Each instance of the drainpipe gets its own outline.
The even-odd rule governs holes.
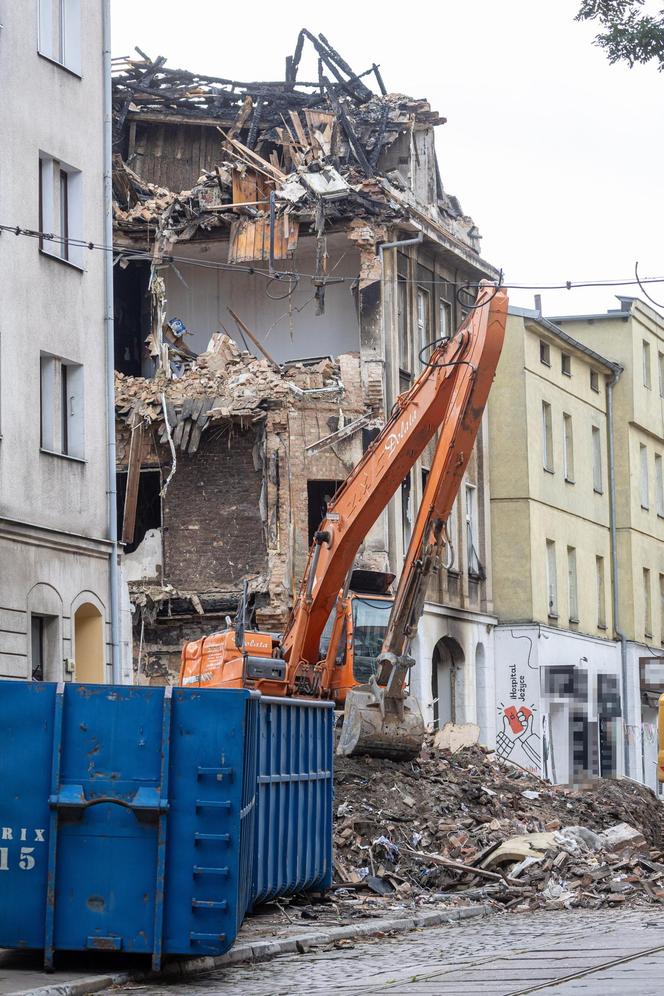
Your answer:
[[[107,250],[104,254],[105,299],[104,304],[105,350],[106,362],[106,393],[108,504],[108,536],[111,542],[110,573],[111,658],[113,683],[120,683],[122,679],[120,645],[120,618],[119,603],[120,585],[118,555],[116,485],[115,406],[114,381],[114,324],[113,301],[113,253]],[[103,62],[103,120],[104,136],[103,140],[104,158],[103,185],[104,207],[104,245],[111,246],[113,241],[112,196],[112,111],[111,64],[110,0],[102,0]]]
[[[621,629],[619,605],[619,583],[617,546],[615,456],[613,410],[613,389],[620,377],[622,369],[616,368],[606,387],[607,412],[608,462],[610,530],[612,583],[612,606],[614,633],[620,639],[621,657],[621,693],[623,717],[623,751],[624,775],[629,775],[629,747],[625,729],[627,717],[628,676],[627,663],[627,640]]]

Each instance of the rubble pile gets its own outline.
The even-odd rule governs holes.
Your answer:
[[[338,365],[328,357],[312,362],[297,362],[280,367],[263,358],[257,358],[247,351],[241,351],[230,336],[219,332],[213,335],[207,350],[197,356],[178,378],[170,378],[160,369],[152,380],[115,373],[116,412],[128,425],[134,426],[136,418],[151,423],[161,423],[160,441],[166,443],[170,431],[176,447],[195,453],[202,433],[210,422],[237,419],[249,424],[263,418],[266,410],[282,407],[303,396],[303,392],[322,390],[337,392],[337,400],[344,394]],[[168,428],[165,423],[163,398],[166,402]]]
[[[597,907],[635,901],[664,902],[664,853],[661,849],[662,808],[651,789],[627,780],[597,780],[582,788],[555,786],[498,758],[481,747],[471,747],[454,754],[440,750],[429,740],[416,762],[398,762],[368,758],[337,758],[335,776],[335,870],[338,890],[389,897],[396,902],[485,899],[519,912],[534,908]]]

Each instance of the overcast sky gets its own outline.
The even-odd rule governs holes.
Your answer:
[[[610,66],[603,52],[592,45],[594,26],[574,22],[579,0],[439,0],[435,3],[365,4],[344,0],[301,8],[256,0],[250,4],[202,0],[189,4],[174,0],[112,0],[114,55],[127,55],[137,45],[151,56],[166,55],[171,66],[241,80],[283,78],[285,55],[292,52],[300,27],[323,33],[357,72],[379,62],[387,89],[427,99],[448,121],[437,129],[437,147],[444,187],[459,197],[465,212],[472,215],[483,236],[482,256],[505,271],[507,282],[543,284],[572,280],[632,278],[637,259],[641,276],[664,276],[664,151],[663,124],[664,76],[653,67]],[[640,294],[637,288],[542,292],[544,314],[564,314],[606,310],[617,305],[613,293]],[[511,291],[511,302],[532,308],[534,291]],[[316,79],[315,63],[309,58],[301,66],[301,78]],[[664,284],[649,289],[655,300],[664,300]]]

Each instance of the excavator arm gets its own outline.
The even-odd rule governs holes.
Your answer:
[[[416,632],[423,611],[429,579],[439,571],[444,548],[446,525],[470,458],[502,347],[507,313],[507,295],[500,290],[484,304],[481,294],[474,312],[480,323],[480,333],[471,340],[465,357],[458,365],[446,418],[443,424],[410,540],[375,675],[367,686],[360,686],[350,691],[347,697],[343,731],[339,746],[340,753],[397,753],[401,756],[419,751],[421,718],[416,703],[409,703],[405,690],[407,675],[415,662],[408,654],[410,643]]]
[[[321,634],[362,541],[438,429],[442,429],[434,462],[413,534],[383,650],[380,680],[386,685],[384,664],[402,659],[407,641],[419,617],[426,581],[442,549],[444,524],[459,487],[477,433],[502,346],[507,308],[507,295],[488,284],[481,287],[476,305],[453,338],[441,341],[431,352],[425,368],[409,390],[399,397],[384,428],[331,501],[311,549],[298,597],[282,642],[282,652],[287,664],[287,683],[296,692],[299,679],[317,666]],[[336,649],[332,643],[322,672],[328,671]],[[326,686],[325,674],[318,672],[319,681]],[[424,555],[431,557],[431,567],[425,566]]]

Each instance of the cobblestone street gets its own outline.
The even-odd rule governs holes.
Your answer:
[[[513,996],[542,991],[560,996],[612,996],[617,993],[659,996],[664,990],[664,918],[658,908],[635,911],[583,912],[549,912],[498,916],[361,943],[350,949],[328,949],[297,956],[284,956],[261,964],[232,967],[187,982],[181,981],[165,986],[140,986],[141,992],[151,996],[232,994],[236,996],[287,996],[304,993],[374,994],[403,993],[413,996]]]

